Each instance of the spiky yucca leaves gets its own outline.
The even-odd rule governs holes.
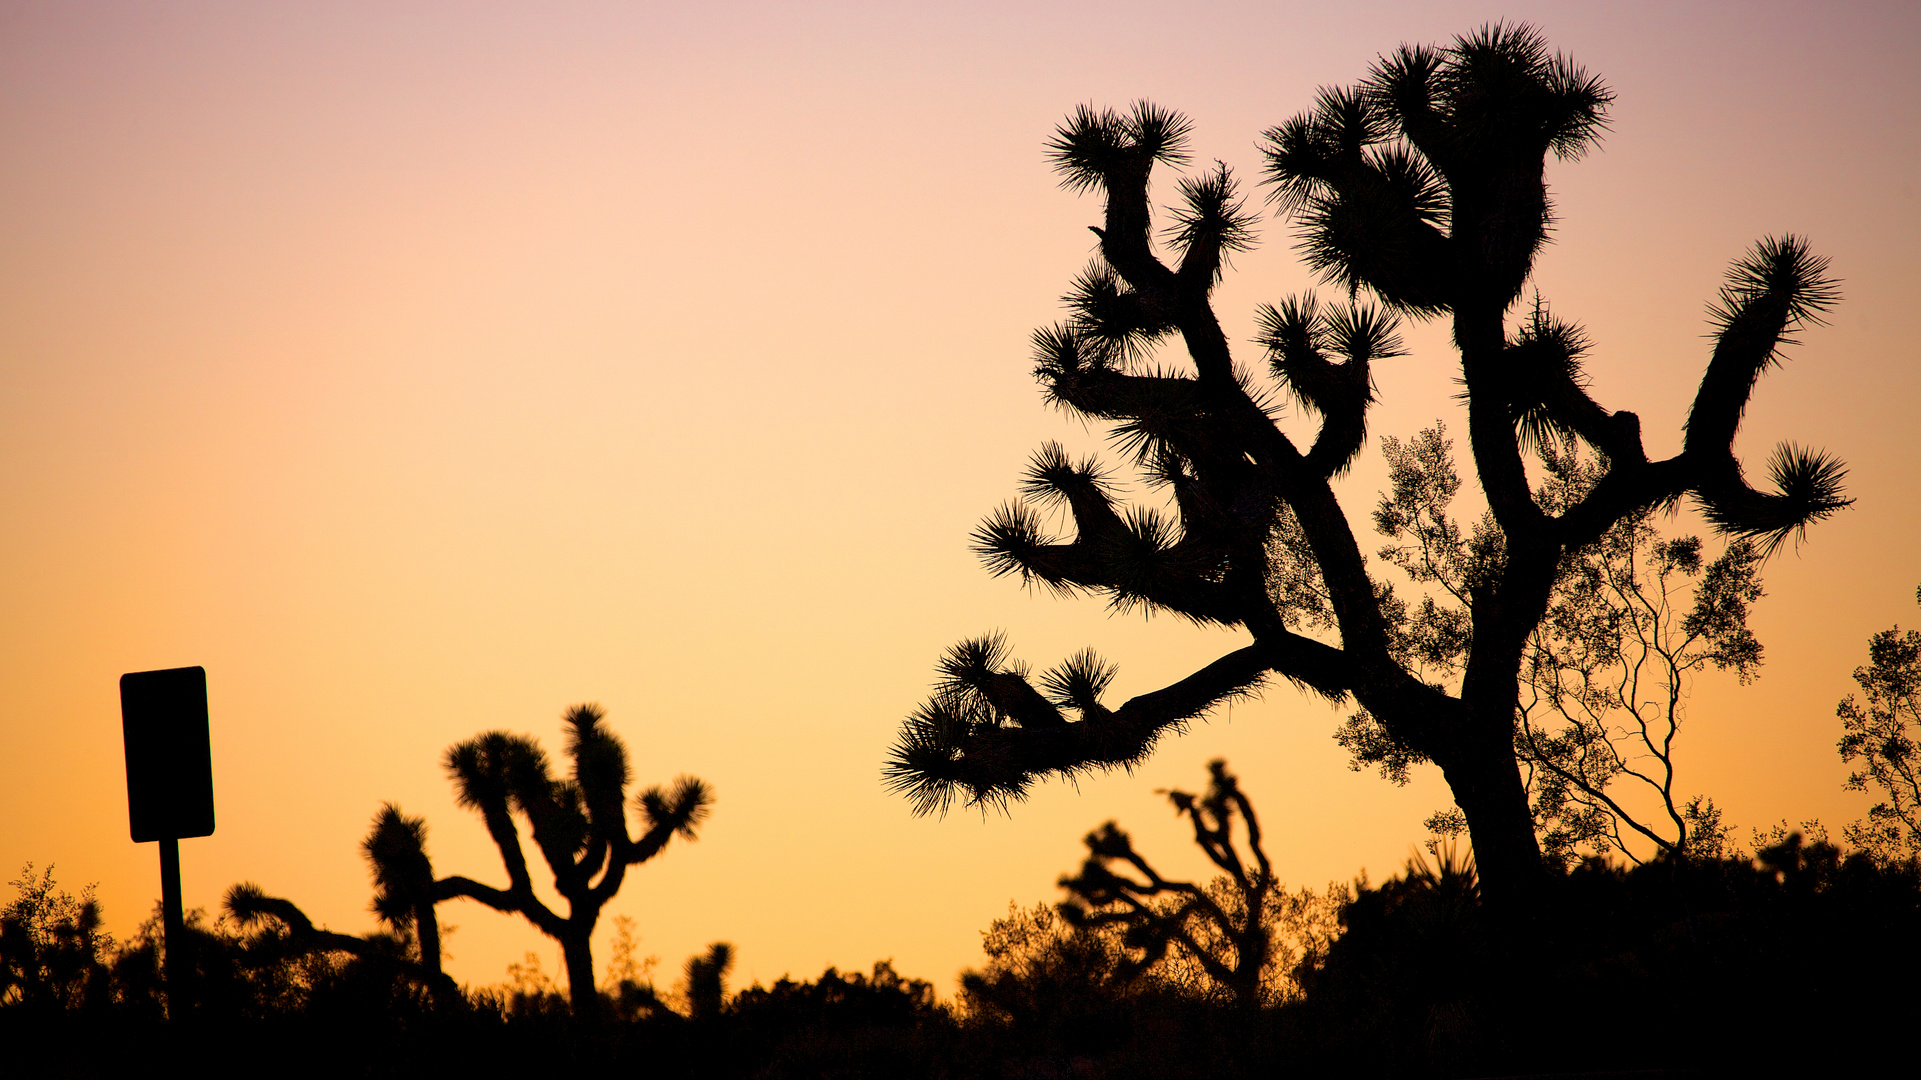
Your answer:
[[[1839,300],[1837,284],[1829,273],[1829,260],[1813,255],[1803,237],[1765,238],[1734,264],[1709,317],[1716,328],[1716,347],[1687,420],[1685,448],[1704,476],[1695,492],[1708,519],[1723,531],[1753,539],[1770,552],[1791,535],[1801,535],[1807,526],[1852,503],[1841,494],[1845,468],[1828,454],[1787,444],[1777,448],[1768,468],[1775,491],[1766,494],[1747,485],[1730,447],[1759,376],[1782,361],[1781,348],[1797,343],[1797,330],[1824,324],[1823,314]]]
[[[1059,444],[1048,443],[1035,455],[1021,487],[1025,504],[1068,509],[1077,525],[1077,538],[1066,543],[1049,536],[1030,505],[1005,504],[974,532],[973,546],[995,575],[1018,574],[1026,583],[1038,582],[1063,593],[1078,589],[1106,593],[1115,610],[1166,610],[1200,622],[1227,623],[1237,621],[1234,599],[1223,586],[1232,552],[1211,532],[1188,533],[1152,509],[1117,507],[1111,483],[1095,461],[1070,462]],[[1221,516],[1215,507],[1201,503],[1212,493],[1192,462],[1172,447],[1178,436],[1168,427],[1155,451],[1156,466],[1189,520]],[[1259,553],[1250,570],[1265,570],[1265,553]]]
[[[674,835],[693,840],[713,801],[710,789],[698,778],[680,777],[670,789],[651,787],[635,796],[634,803],[646,827],[639,836],[629,836],[625,808],[631,774],[625,744],[602,723],[605,713],[598,705],[586,704],[569,709],[563,719],[571,776],[554,778],[547,756],[531,738],[500,732],[486,733],[449,748],[444,761],[462,805],[479,811],[502,857],[509,884],[502,890],[457,875],[434,883],[435,899],[466,897],[503,912],[519,914],[562,945],[567,962],[571,995],[576,1011],[597,1011],[591,956],[591,935],[603,907],[620,890],[627,868],[656,856]],[[569,903],[566,917],[552,911],[535,895],[514,815],[528,821],[536,846],[553,874],[554,888]]]
[[[723,1010],[726,998],[725,990],[726,978],[734,963],[734,948],[730,942],[716,942],[711,944],[706,952],[689,958],[684,965],[683,995],[688,1009],[688,1018],[696,1020],[716,1018]]]
[[[1275,202],[1301,224],[1301,250],[1309,267],[1351,293],[1367,286],[1396,310],[1435,315],[1447,308],[1450,248],[1444,231],[1450,208],[1443,180],[1428,162],[1404,146],[1389,142],[1392,131],[1387,113],[1366,93],[1350,90],[1324,90],[1316,110],[1265,132],[1266,183],[1272,186]]]
[[[962,642],[947,651],[935,694],[907,719],[883,770],[887,787],[908,797],[917,813],[945,813],[957,798],[965,805],[1002,808],[1025,795],[1036,776],[1052,773],[1069,776],[1090,770],[1130,767],[1145,758],[1162,735],[1177,732],[1218,705],[1256,692],[1269,665],[1258,647],[1229,655],[1183,681],[1111,709],[1100,701],[1116,670],[1088,649],[1038,678],[1046,696],[1033,688],[1025,666],[1008,658],[1004,638],[994,635]]]
[[[1530,313],[1510,339],[1499,357],[1509,410],[1521,451],[1533,454],[1551,453],[1552,446],[1565,439],[1577,437],[1602,450],[1638,448],[1638,425],[1629,413],[1610,416],[1587,394],[1588,379],[1582,366],[1592,343],[1581,326],[1555,317],[1537,293]]]
[[[327,943],[327,947],[357,955],[365,953],[372,947],[367,940],[317,929],[310,918],[293,902],[267,894],[260,886],[251,882],[241,882],[230,887],[223,898],[223,910],[243,928],[252,929],[274,924],[292,940],[311,939]]]
[[[1833,298],[1824,267],[1799,240],[1767,241],[1735,268],[1716,314],[1718,342],[1679,456],[1651,462],[1634,412],[1605,410],[1589,392],[1587,335],[1543,304],[1510,319],[1553,221],[1545,180],[1546,157],[1579,158],[1604,131],[1612,92],[1524,26],[1493,25],[1439,47],[1406,47],[1381,60],[1356,87],[1323,91],[1314,109],[1266,133],[1266,183],[1294,225],[1307,261],[1348,294],[1345,307],[1299,298],[1260,312],[1261,373],[1238,366],[1211,302],[1226,256],[1252,242],[1252,224],[1225,168],[1199,169],[1177,186],[1172,228],[1155,232],[1148,191],[1153,170],[1185,161],[1187,122],[1148,105],[1124,113],[1079,109],[1048,147],[1066,186],[1103,197],[1097,259],[1069,291],[1066,320],[1035,334],[1035,373],[1050,403],[1106,428],[1141,480],[1170,499],[1172,511],[1128,505],[1101,467],[1048,447],[1032,464],[1019,502],[1002,507],[975,532],[975,548],[991,570],[1059,591],[1103,595],[1114,611],[1164,612],[1246,633],[1253,641],[1173,685],[1112,706],[1084,696],[1068,706],[1004,657],[953,676],[904,725],[887,774],[920,812],[1017,798],[1037,778],[1134,764],[1159,736],[1277,675],[1336,699],[1350,696],[1400,762],[1430,762],[1442,769],[1468,824],[1491,903],[1523,922],[1546,874],[1512,740],[1522,657],[1567,556],[1596,542],[1619,522],[1693,494],[1720,528],[1770,544],[1843,505],[1838,464],[1812,451],[1779,456],[1775,493],[1760,494],[1743,482],[1731,442],[1754,378]],[[1489,511],[1467,540],[1468,565],[1410,570],[1419,598],[1400,598],[1369,564],[1331,485],[1364,445],[1374,362],[1399,352],[1394,316],[1451,316],[1475,474]],[[1581,497],[1547,507],[1531,484],[1550,445],[1572,436],[1607,466]],[[1310,445],[1284,431],[1278,402],[1290,396],[1316,428]],[[1042,513],[1064,510],[1072,535],[1054,536]],[[1184,358],[1155,351],[1179,339]]]
[[[384,965],[427,988],[441,1007],[461,1001],[458,988],[442,970],[440,936],[434,905],[456,894],[436,881],[425,848],[425,819],[405,816],[395,804],[383,804],[361,849],[375,877],[374,911],[396,934],[355,937],[320,929],[293,901],[269,895],[255,883],[244,882],[231,887],[224,898],[224,909],[241,927],[256,931],[246,950],[253,964],[270,964],[306,954],[337,953]]]
[[[370,832],[361,847],[373,873],[376,891],[372,907],[381,920],[401,933],[413,935],[422,966],[433,973],[441,970],[441,941],[435,907],[439,899],[431,860],[426,851],[427,826],[424,818],[406,816],[396,804],[387,803],[377,812]]]
[[[1211,171],[1178,182],[1183,204],[1175,208],[1165,238],[1182,256],[1177,273],[1185,281],[1211,287],[1220,279],[1226,257],[1233,252],[1250,250],[1255,244],[1258,214],[1248,209],[1230,170],[1219,161]]]
[[[1375,401],[1370,365],[1375,360],[1405,355],[1394,318],[1366,305],[1337,305],[1323,310],[1314,295],[1286,298],[1279,307],[1264,305],[1257,311],[1258,344],[1267,349],[1270,369],[1300,405],[1322,416],[1323,428],[1307,456],[1309,468],[1330,475],[1344,473],[1366,441],[1366,413]],[[1335,363],[1329,355],[1339,356],[1343,362]]]
[[[1154,161],[1177,166],[1188,162],[1187,144],[1192,125],[1185,117],[1139,100],[1125,113],[1082,104],[1056,132],[1047,147],[1063,186],[1077,192],[1103,186],[1112,175],[1138,175],[1144,180]]]
[[[1134,974],[1160,963],[1173,949],[1199,968],[1238,1005],[1252,1009],[1264,1004],[1265,973],[1273,946],[1270,899],[1279,899],[1253,807],[1221,759],[1209,763],[1210,784],[1202,796],[1174,790],[1166,793],[1178,813],[1190,819],[1197,844],[1228,881],[1227,895],[1194,883],[1167,880],[1133,848],[1129,835],[1111,821],[1084,838],[1089,854],[1079,874],[1059,881],[1072,897],[1058,909],[1069,924],[1079,927],[1121,927],[1126,947],[1134,951],[1125,968]],[[1246,857],[1236,848],[1234,819],[1241,820]],[[1139,877],[1114,870],[1117,863]]]
[[[1251,246],[1253,221],[1224,165],[1183,181],[1165,239],[1179,263],[1170,268],[1152,251],[1146,195],[1148,170],[1181,150],[1188,124],[1176,116],[1142,105],[1129,116],[1081,109],[1062,128],[1050,149],[1069,186],[1105,191],[1108,205],[1100,256],[1068,293],[1069,321],[1035,334],[1036,372],[1058,404],[1083,415],[1113,421],[1116,441],[1149,482],[1170,492],[1178,516],[1120,504],[1109,475],[1094,460],[1072,461],[1058,445],[1042,447],[1022,484],[1022,501],[1001,506],[975,533],[974,546],[992,570],[1065,593],[1088,591],[1105,595],[1114,610],[1167,611],[1204,624],[1279,626],[1306,613],[1326,626],[1326,599],[1297,587],[1274,591],[1273,581],[1299,578],[1301,545],[1276,547],[1277,534],[1299,535],[1294,512],[1279,496],[1274,471],[1261,467],[1274,414],[1245,374],[1235,370],[1207,301],[1227,253]],[[1023,794],[1033,773],[1127,766],[1146,753],[1159,735],[1258,687],[1268,651],[1321,655],[1326,648],[1312,639],[1288,637],[1225,659],[1183,682],[1110,711],[1088,692],[1074,704],[1074,722],[1026,682],[1025,670],[981,668],[962,681],[950,670],[941,690],[910,719],[890,760],[889,777],[923,812],[945,809],[958,793],[967,803],[1000,803]],[[1400,351],[1392,320],[1370,309],[1331,309],[1313,330],[1316,346],[1333,350],[1343,361],[1319,360],[1328,377],[1300,374],[1301,396],[1322,413],[1325,434],[1306,466],[1324,477],[1344,470],[1363,437],[1372,390],[1367,364]],[[1187,343],[1198,377],[1146,367],[1147,349],[1175,332]],[[1072,539],[1055,538],[1042,523],[1038,509],[1066,509],[1076,528]],[[1323,669],[1287,677],[1332,692],[1335,677]],[[953,655],[1000,653],[965,642]]]
[[[1505,304],[1517,296],[1552,218],[1542,172],[1546,153],[1573,159],[1592,146],[1605,126],[1612,92],[1563,56],[1549,52],[1539,34],[1529,27],[1497,24],[1458,39],[1449,47],[1404,46],[1378,63],[1367,81],[1352,90],[1324,90],[1316,109],[1266,132],[1264,151],[1275,200],[1301,224],[1301,247],[1311,267],[1351,291],[1368,287],[1397,309],[1438,315],[1466,298]]]
[[[674,835],[691,842],[698,838],[698,829],[710,814],[713,800],[711,788],[702,780],[687,775],[676,779],[671,787],[653,786],[640,793],[636,800],[647,830],[629,852],[629,856],[638,855],[641,860],[652,857]]]

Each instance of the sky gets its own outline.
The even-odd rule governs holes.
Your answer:
[[[922,5],[799,3],[25,3],[0,4],[0,871],[50,864],[69,889],[95,883],[112,931],[130,936],[158,896],[156,848],[129,841],[116,681],[122,672],[198,664],[208,669],[218,831],[181,844],[186,904],[215,909],[228,885],[252,880],[338,932],[374,929],[359,843],[381,802],[426,816],[437,870],[505,881],[480,820],[456,806],[439,758],[448,745],[493,728],[532,734],[557,754],[564,708],[599,701],[646,785],[697,774],[718,792],[702,835],[631,871],[596,940],[604,964],[613,916],[627,915],[664,984],[709,941],[736,944],[735,986],[885,960],[948,991],[1007,904],[1052,901],[1093,826],[1117,818],[1170,875],[1205,871],[1158,789],[1200,787],[1208,759],[1225,756],[1259,809],[1279,875],[1297,886],[1392,874],[1449,797],[1431,768],[1403,789],[1350,769],[1332,735],[1344,714],[1282,687],[1169,741],[1139,770],[1043,786],[1010,813],[916,818],[881,786],[880,762],[948,644],[998,629],[1037,667],[1092,645],[1120,665],[1119,697],[1164,685],[1238,645],[1236,635],[1030,592],[982,570],[966,540],[1046,439],[1099,451],[1103,437],[1042,403],[1026,345],[1089,256],[1099,203],[1056,186],[1042,144],[1070,108],[1150,99],[1193,118],[1196,157],[1257,177],[1256,139],[1402,42],[1440,42],[1496,19],[1526,20],[1617,91],[1611,129],[1597,153],[1548,168],[1559,219],[1533,284],[1594,337],[1594,393],[1641,415],[1651,453],[1670,453],[1708,350],[1704,313],[1728,264],[1762,236],[1797,232],[1832,262],[1846,298],[1759,386],[1738,445],[1754,469],[1786,439],[1843,457],[1855,505],[1770,562],[1753,624],[1768,653],[1760,681],[1699,680],[1683,737],[1682,786],[1714,796],[1737,828],[1861,817],[1868,798],[1843,792],[1834,709],[1875,630],[1917,622],[1921,302],[1921,11],[1908,4],[1105,3]],[[1410,356],[1378,365],[1377,436],[1462,420],[1444,325],[1409,326]],[[462,901],[441,908],[455,978],[486,986],[531,950],[555,973],[559,951],[520,920]],[[1315,286],[1273,217],[1218,290],[1217,309],[1248,363],[1255,306]],[[1341,490],[1362,536],[1385,469],[1370,450]]]

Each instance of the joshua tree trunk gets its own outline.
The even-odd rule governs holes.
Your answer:
[[[1508,914],[1523,917],[1533,907],[1545,878],[1545,867],[1535,834],[1526,792],[1515,761],[1486,749],[1437,759],[1454,798],[1466,820],[1485,899],[1503,921]]]
[[[563,950],[569,985],[569,997],[576,1016],[585,1018],[599,1016],[601,1001],[595,982],[591,943],[591,929],[585,931],[571,930],[560,939]]]
[[[429,902],[417,909],[415,924],[422,966],[437,975],[442,971],[442,951],[441,938],[434,906]]]

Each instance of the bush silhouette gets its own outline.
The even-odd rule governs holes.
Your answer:
[[[1921,631],[1893,628],[1875,634],[1869,642],[1869,663],[1856,669],[1853,676],[1863,695],[1859,698],[1851,694],[1836,709],[1845,731],[1837,747],[1844,761],[1856,767],[1845,785],[1850,791],[1867,791],[1871,785],[1882,798],[1870,808],[1867,820],[1846,827],[1848,841],[1885,858],[1921,858]]]

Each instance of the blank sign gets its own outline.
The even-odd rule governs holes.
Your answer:
[[[125,674],[120,680],[131,831],[134,842],[207,836],[215,832],[205,668],[189,667]]]

